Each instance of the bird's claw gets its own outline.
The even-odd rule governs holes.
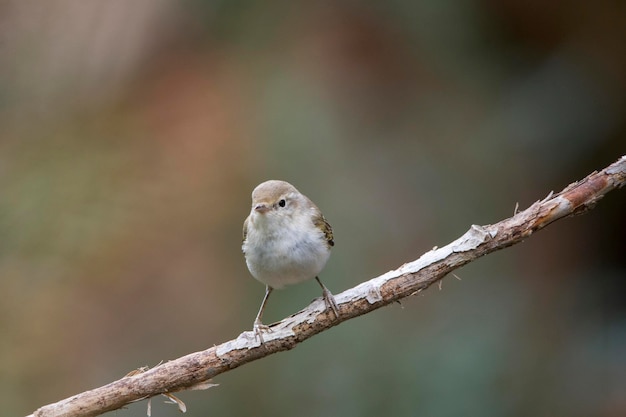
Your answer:
[[[332,310],[335,315],[336,318],[339,319],[339,309],[337,304],[333,295],[328,289],[324,288],[323,291],[323,297],[326,303]]]
[[[266,325],[264,325],[260,320],[256,320],[253,326],[253,330],[255,334],[255,340],[257,337],[262,345],[264,342],[263,335],[261,334],[266,333],[271,333],[272,331],[270,327]]]

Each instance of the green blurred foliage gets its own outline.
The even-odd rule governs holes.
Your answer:
[[[150,366],[227,340],[250,328],[264,289],[250,277],[240,251],[242,221],[248,213],[252,187],[269,178],[289,180],[318,204],[334,227],[337,245],[322,278],[335,294],[457,238],[472,224],[493,223],[512,214],[517,202],[521,208],[616,160],[625,150],[626,8],[619,2],[426,1],[273,3],[146,0],[132,2],[96,0],[89,2],[4,1],[0,7],[0,398],[6,415],[24,415],[45,404],[112,381],[141,366]],[[437,289],[330,330],[291,350],[216,377],[217,389],[181,394],[190,415],[353,416],[525,416],[529,415],[614,416],[626,414],[625,192],[616,190],[587,215],[560,221],[526,242],[466,266]],[[267,308],[266,320],[277,320],[305,306],[319,291],[314,281],[277,292]],[[158,398],[152,404],[154,417],[178,412]],[[116,414],[145,416],[145,401]]]

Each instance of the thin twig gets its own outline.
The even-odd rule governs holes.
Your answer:
[[[69,416],[93,416],[117,409],[136,400],[189,389],[208,387],[207,381],[215,376],[250,362],[278,352],[294,348],[301,342],[344,321],[365,314],[409,296],[418,294],[456,269],[480,257],[523,241],[552,222],[565,217],[582,213],[589,209],[608,192],[621,187],[626,183],[626,156],[622,156],[618,161],[599,172],[595,172],[580,181],[572,184],[556,195],[552,194],[511,217],[492,225],[479,226],[474,225],[462,236],[446,246],[429,251],[416,260],[334,296],[341,313],[340,320],[326,310],[324,300],[319,297],[303,310],[271,326],[272,332],[267,334],[264,343],[260,344],[252,331],[243,332],[239,337],[203,351],[192,353],[177,359],[166,362],[144,372],[133,373],[106,385],[40,408],[31,415],[38,417]]]

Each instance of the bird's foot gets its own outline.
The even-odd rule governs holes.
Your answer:
[[[254,321],[253,330],[255,334],[255,338],[258,338],[261,344],[264,344],[263,333],[271,333],[272,331],[270,327],[266,325],[265,325],[258,319]]]
[[[331,308],[334,313],[336,318],[339,319],[340,315],[339,314],[339,309],[337,304],[333,295],[328,289],[324,287],[323,290],[323,297],[327,305]]]

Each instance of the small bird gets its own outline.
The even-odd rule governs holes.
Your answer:
[[[339,319],[339,309],[331,292],[325,287],[317,276],[324,267],[330,255],[330,250],[334,245],[332,229],[317,206],[288,182],[276,180],[269,180],[258,185],[252,192],[252,205],[250,214],[243,223],[243,241],[242,248],[248,269],[255,279],[266,285],[265,295],[255,320],[253,330],[263,344],[262,333],[270,331],[269,327],[262,324],[261,319],[270,294],[273,290],[315,278],[322,288],[324,300]]]

